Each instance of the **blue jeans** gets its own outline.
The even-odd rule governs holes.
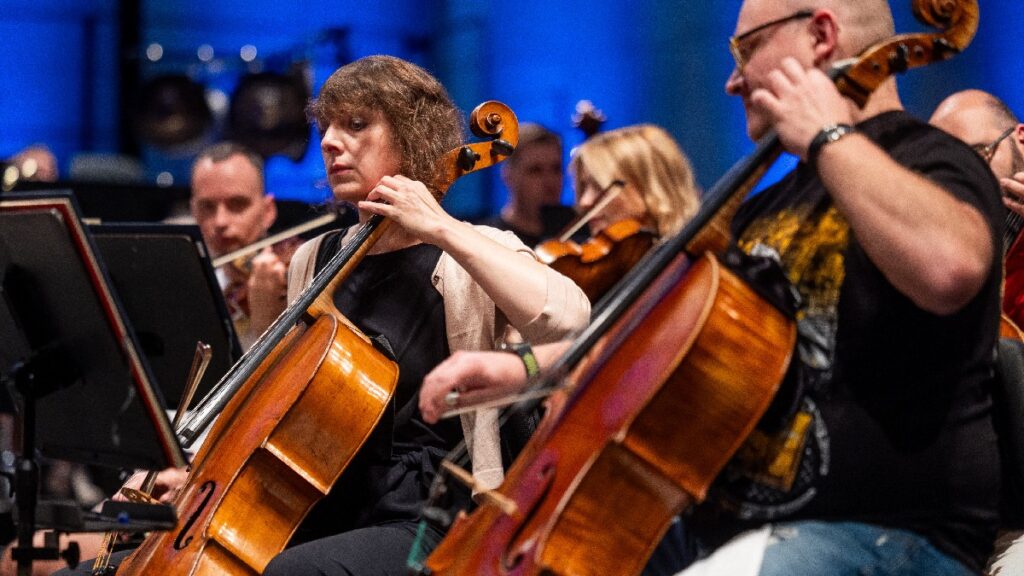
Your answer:
[[[853,522],[835,522],[801,521],[774,525],[759,576],[816,576],[825,574],[837,576],[970,576],[974,574],[959,562],[936,549],[923,537],[906,531]]]

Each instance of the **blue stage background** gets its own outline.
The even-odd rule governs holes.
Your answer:
[[[363,2],[344,0],[291,2],[280,0],[162,0],[141,3],[141,47],[132,57],[143,58],[142,78],[169,72],[186,72],[211,90],[212,101],[224,103],[241,74],[250,69],[274,70],[305,60],[315,88],[343,61],[375,53],[395,54],[423,65],[440,77],[464,111],[487,98],[509,103],[522,121],[538,121],[562,133],[568,150],[581,139],[569,120],[578,99],[591,99],[608,117],[607,129],[646,121],[667,127],[691,158],[701,185],[707,187],[752,146],[745,138],[742,106],[721,88],[733,65],[725,42],[732,30],[740,1],[520,1],[501,3],[438,0]],[[113,0],[5,0],[0,15],[0,66],[0,157],[28,145],[43,142],[57,154],[64,176],[79,154],[119,152],[118,3]],[[996,93],[1020,114],[1024,114],[1024,64],[1018,40],[1024,21],[1021,0],[982,1],[980,31],[967,53],[949,62],[914,71],[900,83],[906,107],[925,118],[945,94],[974,86]],[[275,157],[268,162],[268,187],[280,198],[316,200],[324,197],[323,169],[314,139],[301,162]],[[445,202],[450,212],[470,218],[501,207],[505,194],[495,171],[459,181]],[[184,184],[193,148],[170,152],[143,147],[141,156],[148,181],[162,174]],[[903,4],[894,5],[899,31],[922,31]],[[159,44],[164,56],[154,63],[144,58],[145,48]],[[257,57],[250,66],[239,57],[241,47],[255,46]],[[204,44],[213,49],[214,59],[204,64],[196,54]],[[571,200],[568,181],[563,199]]]

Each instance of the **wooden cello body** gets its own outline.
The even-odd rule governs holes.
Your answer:
[[[372,431],[387,406],[398,378],[398,367],[375,350],[366,338],[327,314],[287,341],[290,353],[279,358],[258,378],[251,379],[228,404],[196,459],[189,480],[177,500],[180,521],[175,530],[151,535],[119,569],[119,574],[259,574],[273,556],[282,551],[303,517],[329,490]]]
[[[728,243],[730,221],[738,205],[782,149],[776,134],[770,134],[707,193],[700,211],[679,233],[654,249],[615,287],[594,316],[594,320],[550,370],[557,378],[567,373],[568,391],[556,401],[498,490],[502,498],[491,498],[469,515],[456,520],[447,536],[427,559],[423,573],[434,575],[638,575],[674,516],[687,505],[704,499],[709,485],[759,419],[786,369],[795,334],[794,325],[715,259]],[[835,73],[840,91],[860,106],[889,74],[953,56],[972,39],[979,20],[975,1],[914,2],[915,14],[945,33],[904,35],[871,47],[858,60],[843,62]]]
[[[570,394],[554,418],[545,420],[511,469],[499,492],[518,504],[517,514],[507,516],[496,506],[482,505],[472,516],[457,522],[426,563],[432,574],[637,574],[675,515],[692,502],[702,500],[710,484],[753,427],[770,402],[788,364],[796,327],[780,311],[765,303],[710,255],[690,265],[681,255],[658,278],[631,313],[625,315],[607,335],[606,345],[598,348],[578,368],[574,378],[585,394]],[[633,330],[639,323],[652,329]]]
[[[374,216],[324,269],[239,362],[183,426],[182,435],[188,442],[217,417],[191,468],[188,479],[175,501],[180,520],[172,531],[151,534],[117,570],[121,575],[260,575],[273,556],[283,550],[313,505],[324,497],[369,436],[387,408],[398,379],[398,366],[375,349],[370,340],[336,310],[332,294],[389,223]],[[492,165],[508,157],[518,142],[518,123],[506,105],[492,101],[477,106],[469,121],[474,133],[495,140],[462,146],[444,157],[441,175],[432,188],[443,193],[459,176]]]

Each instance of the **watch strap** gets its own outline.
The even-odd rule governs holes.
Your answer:
[[[808,147],[807,154],[807,163],[812,166],[816,166],[817,159],[820,155],[821,151],[826,144],[835,142],[847,135],[856,132],[855,128],[848,124],[829,124],[822,128],[814,137]]]
[[[537,359],[533,352],[532,348],[528,343],[524,342],[509,343],[503,342],[500,346],[498,350],[512,352],[518,355],[522,361],[528,379],[532,378],[540,373],[540,367]]]

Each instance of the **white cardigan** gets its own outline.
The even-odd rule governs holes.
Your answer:
[[[443,252],[432,274],[432,283],[443,298],[449,352],[461,350],[493,350],[504,340],[524,340],[533,344],[542,344],[561,340],[584,327],[589,320],[590,304],[583,292],[573,281],[547,267],[547,296],[542,312],[523,326],[512,326],[484,291],[454,259]],[[500,485],[504,478],[496,409],[484,409],[461,415],[461,422],[472,462],[472,472],[482,489],[493,489]],[[315,270],[315,256],[323,240],[323,234],[301,246],[292,258],[288,273],[288,302],[294,301],[302,290],[311,283]],[[535,254],[512,233],[484,226],[473,226],[481,234],[517,252],[536,258]]]

